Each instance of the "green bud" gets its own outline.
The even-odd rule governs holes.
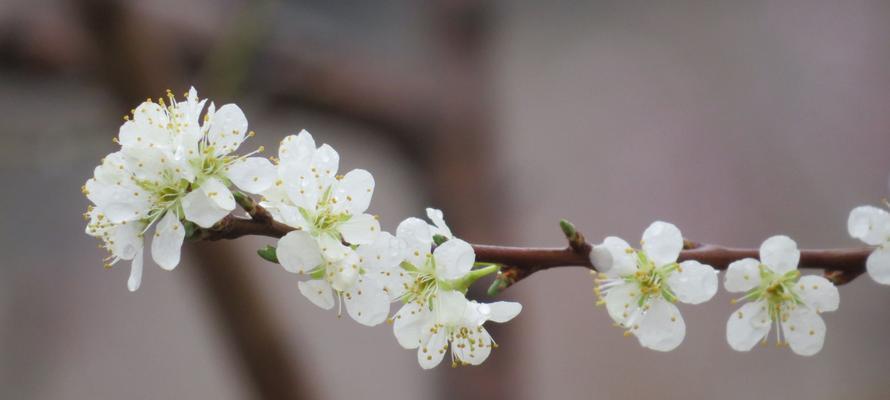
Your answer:
[[[565,219],[561,219],[559,223],[560,227],[564,234],[567,239],[571,240],[577,235],[577,231],[575,227],[572,223]]]
[[[433,240],[436,246],[440,246],[441,245],[449,239],[445,236],[440,234],[436,234],[433,236]]]
[[[262,258],[270,262],[275,263],[279,263],[277,256],[277,250],[275,246],[267,245],[257,251],[258,255]]]
[[[497,296],[505,289],[509,286],[509,284],[506,279],[506,278],[501,275],[498,275],[487,290],[487,294],[490,296]]]

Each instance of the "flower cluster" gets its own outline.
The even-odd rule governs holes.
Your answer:
[[[180,102],[168,90],[166,102],[162,97],[156,103],[150,99],[140,105],[127,116],[115,140],[121,146],[120,150],[106,156],[83,187],[83,192],[93,204],[84,216],[88,221],[87,234],[100,238],[110,255],[105,266],[110,267],[120,260],[133,260],[128,288],[134,292],[141,284],[144,233],[155,226],[151,247],[152,259],[163,268],[171,271],[180,262],[180,248],[187,232],[183,222],[205,228],[212,226],[236,208],[231,186],[249,193],[261,193],[272,184],[273,165],[266,158],[250,156],[257,152],[239,156],[231,154],[253,133],[247,131],[247,121],[239,106],[227,104],[217,109],[212,102],[201,118],[206,100],[200,100],[193,87]]]
[[[372,173],[358,168],[339,175],[340,156],[329,144],[318,145],[307,130],[282,139],[274,162],[256,155],[261,149],[242,155],[233,154],[251,135],[245,115],[235,104],[206,106],[193,87],[180,101],[169,90],[166,97],[144,102],[126,116],[115,141],[121,148],[105,157],[82,189],[92,204],[85,214],[87,234],[98,238],[110,254],[105,262],[108,269],[121,260],[132,261],[128,289],[135,292],[142,282],[144,234],[153,228],[150,256],[162,269],[171,270],[179,264],[182,241],[198,232],[222,231],[238,203],[247,211],[261,207],[282,228],[275,251],[263,257],[280,264],[284,270],[304,277],[295,283],[300,293],[319,308],[345,313],[359,324],[373,326],[389,321],[398,344],[416,352],[418,363],[426,369],[438,366],[449,351],[452,366],[481,364],[497,345],[483,325],[489,321],[504,323],[518,316],[523,306],[514,302],[479,303],[465,297],[469,287],[479,279],[500,271],[499,265],[477,261],[474,246],[454,236],[439,209],[426,208],[427,219],[407,218],[398,225],[394,234],[383,231],[377,217],[367,212],[376,187]],[[595,294],[617,326],[645,347],[657,351],[672,351],[685,340],[686,324],[676,303],[701,304],[714,297],[720,285],[716,269],[683,255],[685,243],[678,227],[658,220],[645,229],[638,250],[614,235],[590,248],[580,235],[566,231],[573,251],[589,251],[590,265],[597,269]],[[831,281],[820,276],[801,276],[798,267],[802,254],[793,240],[782,235],[769,238],[759,247],[759,257],[712,262],[726,268],[724,289],[743,294],[732,302],[746,301],[726,322],[726,340],[737,351],[750,351],[758,342],[765,343],[774,325],[777,343],[800,355],[814,355],[822,349],[827,328],[820,314],[838,309],[840,293]],[[890,211],[863,205],[851,211],[848,221],[849,235],[871,246],[865,269],[876,282],[890,285]],[[394,315],[389,314],[393,302],[401,303]],[[258,206],[247,194],[261,198]]]

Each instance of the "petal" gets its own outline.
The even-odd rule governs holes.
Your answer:
[[[479,365],[487,359],[490,354],[492,345],[492,341],[491,337],[485,329],[479,329],[475,327],[467,327],[469,332],[466,337],[457,336],[451,344],[455,358],[465,363],[473,365]]]
[[[158,265],[167,270],[171,270],[175,268],[180,261],[181,248],[185,234],[185,229],[175,213],[168,211],[156,226],[155,233],[151,246],[152,253],[152,257]]]
[[[411,217],[401,222],[397,228],[396,235],[398,239],[402,240],[405,245],[406,253],[406,260],[416,267],[420,267],[424,265],[426,261],[426,256],[430,253],[432,242],[432,236],[429,225],[425,222],[417,218]]]
[[[816,275],[809,275],[799,278],[797,285],[797,293],[805,304],[810,308],[818,313],[836,311],[839,305],[839,292],[835,285],[824,277]]]
[[[227,176],[237,187],[246,192],[254,194],[258,194],[271,187],[277,177],[277,171],[273,164],[267,159],[262,157],[250,157],[229,166]]]
[[[404,260],[404,246],[402,242],[388,232],[381,232],[376,235],[371,243],[359,245],[356,251],[360,257],[362,265],[365,270],[376,272],[396,268],[400,269],[399,264]]]
[[[367,210],[373,195],[375,184],[374,178],[368,171],[361,169],[356,169],[349,172],[341,179],[337,180],[333,187],[332,196],[333,208],[336,213],[345,212],[354,215],[360,214]]]
[[[516,302],[499,301],[499,302],[484,304],[480,304],[479,309],[481,313],[487,317],[486,319],[492,321],[500,323],[508,322],[519,314],[522,309],[522,305]]]
[[[717,271],[710,266],[702,264],[697,261],[691,260],[680,263],[680,268],[669,276],[667,281],[668,285],[679,301],[689,304],[699,304],[710,300],[715,294],[719,285],[717,277]]]
[[[140,287],[142,279],[143,269],[143,250],[140,248],[132,259],[130,275],[127,284],[129,291],[134,292]]]
[[[332,147],[326,144],[324,144],[318,148],[313,157],[310,169],[318,180],[320,185],[325,188],[333,183],[339,166],[339,155]]]
[[[881,284],[890,285],[890,247],[884,246],[873,251],[867,259],[866,266],[868,272],[872,279]]]
[[[433,254],[435,260],[437,277],[443,279],[452,280],[461,278],[468,274],[472,268],[475,261],[475,254],[472,246],[468,243],[460,239],[451,239],[436,248]]]
[[[675,225],[660,221],[656,221],[649,226],[644,232],[642,239],[642,247],[649,259],[654,262],[656,266],[662,266],[672,263],[676,261],[683,247],[683,240],[681,232]]]
[[[675,305],[659,297],[650,303],[650,307],[643,315],[639,322],[638,327],[634,326],[631,330],[637,337],[642,346],[653,350],[666,352],[674,349],[684,340],[686,330],[685,323],[679,311]]]
[[[351,248],[343,244],[339,237],[335,237],[330,234],[324,233],[315,238],[325,259],[332,262],[337,262],[347,257],[354,252]]]
[[[337,228],[346,242],[359,245],[368,244],[374,241],[380,231],[380,225],[378,219],[369,214],[358,214],[352,216],[350,219],[340,224]]]
[[[431,318],[431,314],[427,306],[416,302],[411,302],[402,306],[398,312],[393,316],[393,332],[398,342],[403,348],[408,349],[417,348],[421,342],[421,334],[423,329]]]
[[[432,208],[426,208],[426,212],[427,216],[436,228],[433,234],[438,234],[444,236],[449,239],[453,237],[452,233],[450,229],[447,225],[444,220],[443,212],[441,210]]]
[[[213,146],[215,155],[220,156],[228,154],[237,149],[244,140],[248,124],[247,120],[242,110],[236,104],[226,104],[215,111],[211,118],[211,126],[207,136],[210,144]]]
[[[617,277],[630,275],[637,271],[637,263],[634,251],[630,245],[624,240],[613,236],[605,238],[602,244],[595,246],[591,254],[591,261],[598,271],[605,273],[610,277]]]
[[[791,271],[796,270],[799,262],[800,254],[796,242],[784,235],[778,235],[769,238],[760,246],[760,258],[761,262],[777,274],[784,274]]]
[[[810,356],[819,352],[823,347],[826,331],[826,326],[822,318],[814,311],[804,307],[798,307],[790,312],[787,320],[782,323],[782,329],[786,340],[794,353],[804,356]]]
[[[194,190],[186,195],[181,202],[185,218],[203,228],[210,228],[224,217],[231,211],[220,207],[213,201],[206,194],[203,190]]]
[[[358,279],[353,289],[345,294],[344,300],[347,312],[355,321],[363,325],[370,326],[375,326],[385,321],[388,316],[390,307],[390,298],[382,289],[375,280],[366,275]]]
[[[890,239],[890,213],[882,209],[871,206],[861,206],[853,209],[848,218],[848,231],[851,236],[864,242],[869,245],[878,245]]]
[[[316,144],[311,134],[307,130],[303,130],[297,135],[291,135],[286,137],[281,141],[279,149],[279,157],[281,164],[297,169],[303,169],[308,170],[309,166],[316,151]]]
[[[308,232],[302,231],[291,231],[279,240],[276,252],[277,258],[286,271],[293,273],[305,273],[315,268],[323,262],[322,255],[317,243],[313,237]]]
[[[622,325],[636,312],[639,307],[639,300],[640,292],[637,284],[622,284],[608,289],[603,296],[603,300],[610,316],[617,324]]]
[[[725,275],[724,284],[725,289],[729,292],[746,292],[757,287],[760,283],[760,272],[759,268],[760,262],[752,258],[747,258],[735,261],[730,264]]]
[[[471,319],[470,325],[477,325],[483,323],[481,315],[467,315],[473,310],[467,310],[473,306],[471,302],[467,300],[464,294],[458,291],[452,290],[448,290],[438,292],[434,311],[436,315],[436,321],[440,324],[447,326],[454,326]]]
[[[302,281],[298,282],[298,289],[310,302],[323,309],[328,310],[334,307],[334,299],[332,293],[331,287],[325,280],[311,280],[307,281]]]
[[[342,259],[338,261],[333,265],[329,265],[327,269],[327,277],[333,289],[339,292],[351,290],[354,286],[359,278],[359,259],[355,252],[349,249],[346,256]]]
[[[428,336],[418,349],[418,362],[423,369],[430,369],[438,365],[442,360],[447,349],[448,344],[445,329],[439,329],[433,334]]]
[[[746,303],[730,316],[727,322],[727,341],[731,348],[735,350],[744,352],[749,351],[759,342],[765,339],[769,333],[771,326],[771,322],[766,303],[762,301]]]

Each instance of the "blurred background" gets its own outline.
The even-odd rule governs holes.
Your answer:
[[[254,256],[267,239],[187,244],[183,263],[171,273],[147,263],[142,289],[131,295],[124,284],[129,270],[124,264],[105,272],[96,240],[85,235],[81,215],[88,203],[78,190],[102,156],[117,149],[111,140],[128,111],[146,98],[195,87],[218,104],[238,102],[258,135],[248,143],[274,150],[282,137],[305,128],[341,152],[341,168],[366,167],[378,180],[372,208],[388,231],[406,216],[422,216],[425,205],[441,208],[456,234],[476,243],[547,246],[564,244],[556,221],[568,217],[592,240],[615,234],[634,242],[655,218],[674,222],[691,239],[753,248],[771,234],[788,233],[803,247],[857,246],[846,234],[845,221],[850,208],[886,197],[890,153],[890,2],[880,0],[816,1],[390,1],[236,1],[3,0],[0,4],[0,177],[4,186],[0,200],[0,399],[372,398],[403,399],[685,398],[690,399],[887,399],[890,387],[885,368],[890,357],[890,290],[863,277],[841,288],[841,310],[825,316],[829,331],[823,352],[807,359],[771,345],[748,353],[733,353],[725,342],[725,320],[734,309],[724,292],[705,305],[681,307],[689,330],[679,350],[665,354],[645,350],[612,325],[604,310],[594,307],[593,284],[586,270],[568,268],[539,273],[499,296],[524,303],[524,312],[509,325],[491,328],[500,346],[482,367],[421,371],[412,352],[399,348],[388,325],[368,329],[313,306],[297,292],[297,278]]]

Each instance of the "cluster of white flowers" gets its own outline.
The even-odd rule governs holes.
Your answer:
[[[300,293],[319,308],[345,310],[354,321],[370,327],[389,320],[398,343],[406,349],[416,349],[418,362],[425,369],[438,365],[450,349],[452,366],[481,364],[497,345],[483,326],[488,321],[504,323],[518,315],[523,306],[514,302],[481,303],[466,299],[467,288],[479,278],[499,271],[496,264],[477,263],[473,246],[453,235],[439,210],[427,208],[428,221],[411,217],[398,224],[395,236],[382,230],[376,216],[367,213],[376,184],[370,172],[358,168],[339,176],[339,155],[329,144],[318,146],[310,133],[304,130],[281,141],[276,161],[252,156],[263,148],[242,156],[232,154],[253,132],[247,132],[247,119],[237,105],[207,106],[193,87],[180,102],[168,91],[166,99],[148,100],[127,115],[115,141],[122,148],[104,158],[82,190],[93,204],[88,207],[86,233],[101,239],[110,256],[106,260],[107,268],[124,259],[133,262],[127,288],[137,291],[142,277],[144,234],[154,225],[151,254],[157,264],[168,271],[178,266],[183,239],[197,228],[211,228],[228,216],[245,193],[261,196],[260,204],[275,220],[294,229],[279,239],[273,258],[287,271],[307,278],[296,283]],[[719,288],[717,270],[694,260],[679,261],[685,243],[678,227],[660,220],[647,227],[637,250],[618,237],[607,237],[590,251],[591,264],[598,269],[595,293],[616,325],[637,338],[641,346],[662,352],[676,349],[685,338],[686,324],[675,303],[698,304],[711,300]],[[801,276],[797,268],[801,255],[796,243],[786,236],[773,236],[762,243],[758,260],[750,257],[729,264],[723,284],[727,292],[739,292],[746,303],[728,318],[725,338],[733,350],[750,351],[758,342],[765,343],[773,325],[778,343],[801,355],[816,355],[823,346],[827,327],[819,314],[838,309],[840,293],[831,281],[819,276]],[[866,261],[867,272],[879,283],[890,284],[890,212],[877,207],[861,206],[849,213],[849,234],[875,248]],[[391,303],[402,302],[400,309],[390,318]]]
[[[595,292],[616,324],[626,330],[624,334],[636,336],[642,346],[659,351],[672,351],[684,340],[686,327],[675,302],[698,304],[708,301],[715,295],[718,286],[717,271],[711,267],[692,260],[676,262],[683,247],[682,234],[674,225],[660,221],[654,223],[644,232],[641,250],[632,249],[624,240],[610,236],[591,251],[591,262],[600,269]],[[813,355],[820,351],[824,342],[826,327],[819,313],[837,310],[839,303],[839,294],[835,285],[824,277],[812,275],[801,277],[797,269],[800,253],[795,242],[786,236],[775,236],[762,243],[759,260],[748,258],[731,263],[725,275],[724,286],[727,291],[747,293],[740,299],[749,301],[729,317],[725,335],[731,348],[738,351],[748,351],[758,342],[765,342],[772,325],[777,326],[777,345],[788,344],[797,355]]]
[[[132,111],[132,118],[127,115],[115,141],[121,145],[120,150],[107,156],[81,190],[94,205],[89,207],[85,217],[89,222],[85,232],[101,239],[110,255],[105,266],[109,267],[120,260],[133,260],[128,287],[132,292],[139,288],[142,275],[143,235],[152,225],[156,225],[151,247],[152,259],[163,268],[171,271],[180,262],[180,249],[186,233],[183,220],[204,228],[210,227],[234,210],[236,204],[230,189],[233,184],[245,192],[258,193],[267,189],[272,183],[275,168],[268,159],[250,156],[255,153],[239,156],[230,154],[254,133],[247,133],[247,120],[239,107],[228,103],[217,110],[212,102],[200,120],[206,100],[200,100],[193,87],[180,102],[168,90],[166,103],[162,97],[156,103],[149,99]]]

